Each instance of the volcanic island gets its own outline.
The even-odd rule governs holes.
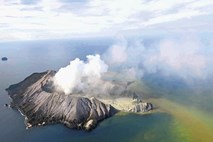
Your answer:
[[[34,126],[46,125],[51,124],[61,123],[70,128],[78,129],[83,130],[89,131],[95,128],[98,124],[100,122],[107,118],[111,117],[117,113],[122,111],[134,113],[143,113],[151,111],[153,109],[153,105],[151,103],[140,101],[133,93],[133,99],[136,99],[135,103],[129,103],[122,106],[122,102],[126,99],[117,99],[116,102],[111,99],[99,99],[95,97],[88,97],[71,94],[68,95],[63,92],[56,89],[52,80],[56,73],[56,71],[49,70],[41,73],[34,73],[29,76],[22,81],[16,84],[10,85],[6,90],[11,99],[10,105],[6,105],[14,109],[18,110],[25,118],[25,122],[26,128],[30,128]],[[124,102],[127,102],[131,99],[129,98]]]

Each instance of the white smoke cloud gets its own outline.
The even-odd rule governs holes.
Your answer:
[[[82,91],[87,88],[87,84],[92,83],[96,82],[95,81],[100,79],[102,74],[108,71],[108,66],[102,59],[101,61],[100,55],[88,55],[87,58],[87,62],[85,62],[77,58],[75,60],[71,61],[69,65],[65,67],[60,69],[56,74],[54,78],[54,84],[62,90],[63,90],[65,94],[69,94],[73,92],[74,91]]]
[[[117,68],[114,66],[119,66],[119,69],[124,71],[124,74],[129,74],[129,76],[142,77],[146,74],[153,74],[158,73],[159,75],[170,76],[176,76],[181,78],[185,80],[196,79],[205,79],[209,73],[210,69],[208,66],[209,64],[209,55],[205,52],[208,52],[210,48],[199,38],[197,37],[180,36],[179,38],[169,37],[165,37],[157,40],[157,42],[150,41],[149,45],[145,44],[143,39],[138,39],[133,42],[128,42],[124,38],[120,38],[115,44],[111,46],[105,54],[104,52],[104,57],[105,61],[111,65],[110,68]],[[120,60],[120,55],[123,60]]]
[[[112,45],[104,55],[104,59],[106,59],[106,62],[111,65],[116,64],[117,64],[117,65],[122,63],[126,61],[128,57],[128,54],[126,50],[127,50],[127,42],[125,38],[121,35],[119,35],[115,38],[117,39],[116,43]]]
[[[207,60],[203,54],[201,54],[202,48],[202,46],[199,40],[188,39],[174,40],[169,40],[167,39],[162,41],[159,45],[158,52],[154,53],[154,55],[151,55],[155,58],[148,64],[153,64],[160,69],[169,74],[169,73],[177,75],[185,79],[188,79],[188,77],[204,78],[205,76],[204,70],[205,70],[207,64]]]

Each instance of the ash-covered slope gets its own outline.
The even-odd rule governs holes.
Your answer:
[[[31,127],[37,125],[42,125],[54,123],[62,123],[71,128],[76,128],[81,129],[90,130],[96,126],[98,122],[102,120],[111,116],[118,111],[110,105],[105,104],[95,98],[88,98],[70,95],[66,95],[62,92],[56,91],[52,83],[52,79],[56,72],[54,71],[48,71],[41,73],[35,73],[31,75],[21,82],[17,84],[12,85],[6,89],[10,97],[12,98],[11,107],[18,109],[25,117],[25,123],[27,127]]]

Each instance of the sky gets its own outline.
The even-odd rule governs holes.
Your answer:
[[[11,40],[29,40],[40,39],[63,38],[75,37],[96,36],[108,36],[120,33],[155,32],[161,31],[174,32],[213,32],[213,0],[0,0],[0,41]]]

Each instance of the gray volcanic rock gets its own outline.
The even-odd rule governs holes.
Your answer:
[[[66,95],[62,92],[56,91],[53,84],[52,79],[56,72],[54,71],[49,71],[41,73],[34,73],[19,83],[10,86],[6,90],[11,98],[12,98],[11,107],[19,110],[25,117],[25,123],[27,127],[31,127],[36,125],[40,125],[56,123],[61,123],[67,126],[67,127],[88,130],[90,130],[96,126],[98,122],[115,114],[118,111],[110,105],[105,104],[94,97],[92,98],[79,97],[79,96]]]
[[[128,112],[137,112],[135,113],[142,112],[147,112],[152,110],[153,109],[153,105],[150,103],[145,102],[143,103],[141,102],[137,104],[128,110],[130,111]]]

